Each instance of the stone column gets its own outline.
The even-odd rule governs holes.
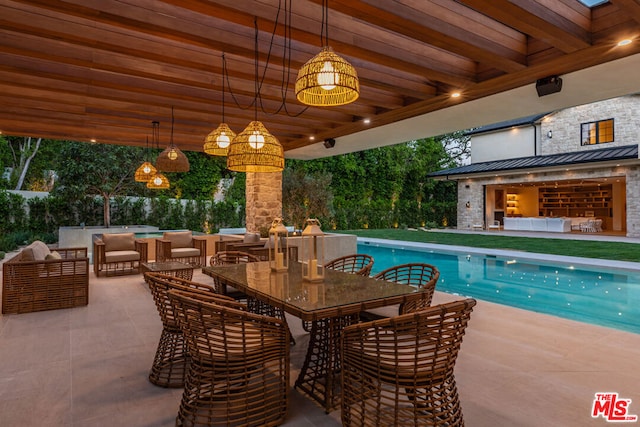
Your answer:
[[[269,228],[274,218],[282,216],[282,172],[246,172],[246,226],[247,232],[260,232],[260,229]]]

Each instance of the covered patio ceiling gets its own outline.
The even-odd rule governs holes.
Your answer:
[[[293,87],[299,67],[320,50],[322,0],[67,0],[0,0],[0,131],[7,135],[24,135],[104,143],[144,146],[154,120],[160,121],[160,145],[166,145],[170,136],[172,106],[175,118],[174,140],[182,150],[202,151],[203,139],[222,119],[222,53],[227,58],[228,78],[225,100],[225,121],[238,133],[254,118],[254,91],[255,21],[258,28],[260,98],[257,116],[282,143],[289,158],[314,158],[392,144],[640,91],[640,0],[613,0],[590,9],[576,0],[430,0],[330,0],[328,19],[329,44],[356,67],[360,79],[361,97],[352,104],[331,108],[305,107],[296,101]],[[553,75],[560,75],[564,81],[562,92],[538,98],[535,81]],[[337,146],[327,151],[321,141],[335,137]],[[616,46],[621,39],[632,39],[631,45]],[[454,90],[462,95],[451,99]]]

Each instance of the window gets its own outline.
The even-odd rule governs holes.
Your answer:
[[[614,119],[609,119],[593,122],[585,123],[581,124],[581,145],[588,145],[606,143],[614,141]]]
[[[607,3],[607,0],[579,0],[580,2],[581,3],[590,8],[606,3]]]

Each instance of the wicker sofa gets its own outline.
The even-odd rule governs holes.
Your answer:
[[[104,233],[100,238],[96,237],[93,242],[93,260],[94,272],[98,277],[103,270],[106,275],[113,274],[135,274],[140,273],[141,263],[148,261],[148,243],[140,239],[135,239],[135,234],[131,232],[129,233]]]
[[[76,307],[88,304],[88,283],[89,261],[87,255],[87,248],[56,248],[52,251],[44,242],[36,241],[23,249],[16,255],[3,263],[2,314],[21,313]]]

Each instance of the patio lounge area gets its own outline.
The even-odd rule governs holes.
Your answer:
[[[90,272],[90,304],[81,307],[0,317],[0,426],[170,426],[174,425],[182,390],[160,388],[148,382],[148,375],[162,327],[150,293],[140,275],[97,278]],[[595,392],[618,392],[621,398],[632,399],[630,414],[640,413],[640,372],[637,368],[640,357],[640,335],[585,324],[490,303],[479,301],[473,313],[456,367],[456,376],[467,426],[600,426],[606,424],[604,419],[590,417]],[[317,426],[340,425],[339,410],[327,415],[323,409],[292,388],[289,413],[285,426]],[[291,349],[291,382],[295,381],[302,364],[308,337],[298,320],[291,318],[289,324],[297,344]],[[436,292],[433,304],[460,298]],[[195,270],[194,280],[209,284],[212,279]]]

